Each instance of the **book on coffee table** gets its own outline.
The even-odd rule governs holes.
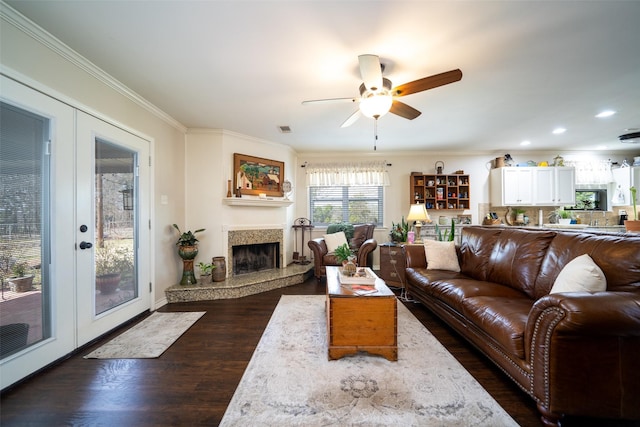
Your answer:
[[[355,276],[348,276],[343,273],[343,269],[340,267],[338,270],[338,278],[341,284],[346,285],[356,285],[365,286],[371,288],[375,286],[375,282],[377,277],[370,268],[358,268]]]

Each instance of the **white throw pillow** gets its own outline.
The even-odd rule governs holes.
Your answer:
[[[427,258],[427,270],[433,270],[438,269],[459,272],[460,268],[454,241],[449,242],[430,240],[424,241],[426,260]]]
[[[606,278],[603,272],[587,253],[575,258],[566,265],[560,272],[555,281],[550,293],[569,292],[576,292],[585,291],[590,292],[605,291],[607,286],[606,282]]]
[[[334,252],[336,248],[343,245],[347,243],[345,232],[341,231],[335,233],[322,235],[326,244],[329,252]]]

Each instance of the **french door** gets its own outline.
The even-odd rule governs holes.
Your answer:
[[[2,75],[0,85],[0,275],[2,295],[0,302],[1,351],[0,358],[0,387],[4,388],[54,361],[150,307],[149,278],[149,142]],[[106,266],[119,273],[120,281],[111,289],[101,289],[96,277]],[[23,265],[31,282],[25,287],[18,287],[17,265]]]
[[[77,331],[78,345],[82,345],[149,308],[150,304],[149,271],[149,143],[141,138],[101,120],[79,111],[77,118],[77,140],[76,159],[77,216],[75,232],[76,242],[77,278],[78,322]]]

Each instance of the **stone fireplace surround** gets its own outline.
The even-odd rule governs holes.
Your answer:
[[[227,271],[228,275],[233,275],[233,246],[270,243],[279,243],[279,258],[276,263],[282,268],[285,264],[284,259],[285,250],[284,245],[284,226],[265,226],[265,228],[252,228],[238,229],[229,227],[226,232],[227,236],[227,259]]]
[[[223,242],[222,253],[226,253],[227,279],[223,282],[203,283],[200,279],[196,285],[173,285],[165,291],[167,302],[172,303],[208,300],[237,298],[301,283],[312,275],[313,263],[303,265],[297,264],[286,265],[286,246],[284,240],[284,225],[265,225],[260,227],[252,226],[223,226]],[[231,270],[232,246],[241,244],[273,242],[278,241],[280,245],[280,253],[279,268],[253,273],[244,274],[234,277]]]

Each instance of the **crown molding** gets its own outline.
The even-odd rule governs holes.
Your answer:
[[[3,1],[0,1],[0,18],[15,27],[64,59],[98,80],[120,94],[129,99],[139,106],[173,127],[183,132],[187,130],[185,126],[126,86],[68,46],[41,27],[21,14]]]

